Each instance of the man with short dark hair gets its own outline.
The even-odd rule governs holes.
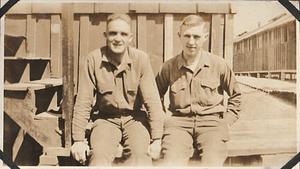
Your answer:
[[[124,141],[124,146],[129,149],[128,156],[127,165],[151,165],[151,158],[149,154],[156,159],[160,152],[161,140],[163,129],[163,112],[154,76],[151,68],[149,56],[140,50],[128,46],[133,37],[130,26],[130,17],[125,14],[113,14],[107,17],[107,29],[104,35],[107,41],[107,46],[95,50],[88,54],[84,69],[79,71],[83,72],[79,84],[79,88],[77,98],[74,109],[72,132],[74,143],[71,150],[74,158],[80,162],[86,161],[86,153],[90,149],[85,139],[85,128],[90,118],[90,114],[93,104],[93,98],[96,93],[96,108],[99,112],[95,119],[91,133],[90,142],[92,154],[89,164],[93,166],[98,165],[111,165],[117,152],[119,143]],[[148,113],[149,118],[140,110],[143,103]],[[150,127],[150,135],[144,124],[149,121]]]
[[[164,156],[163,161],[165,165],[187,165],[190,158],[194,151],[194,144],[200,153],[202,165],[209,166],[222,166],[227,156],[226,142],[228,139],[228,126],[232,125],[237,119],[240,111],[241,93],[237,82],[232,71],[221,57],[212,54],[202,49],[203,43],[209,38],[208,30],[205,24],[204,19],[196,15],[190,15],[185,17],[180,27],[179,36],[183,49],[182,53],[165,62],[161,70],[157,76],[156,80],[161,97],[163,97],[170,86],[169,94],[170,102],[169,109],[171,112],[171,117],[166,117],[162,148],[162,152]],[[224,98],[223,96],[224,90],[229,96],[227,110],[223,104]]]

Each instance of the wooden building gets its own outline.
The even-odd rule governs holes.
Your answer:
[[[283,80],[287,79],[291,79],[295,80],[296,76],[296,19],[290,14],[285,13],[272,19],[265,25],[261,26],[256,29],[249,32],[246,32],[234,39],[234,53],[233,68],[236,74],[241,75],[249,75],[257,77],[261,77],[278,78]]]
[[[232,66],[233,58],[233,16],[235,12],[230,3],[213,3],[209,2],[189,3],[156,3],[80,3],[76,4],[18,3],[6,14],[5,19],[4,94],[4,152],[19,165],[75,165],[70,161],[71,131],[71,123],[74,101],[77,91],[78,78],[80,77],[79,70],[88,52],[105,44],[103,33],[106,28],[106,18],[108,14],[116,12],[128,13],[132,19],[131,23],[134,39],[131,45],[143,50],[149,54],[154,72],[157,73],[162,63],[180,52],[181,48],[177,32],[182,19],[189,14],[202,15],[206,20],[210,30],[209,40],[205,44],[205,49],[222,57]],[[246,150],[242,150],[244,158],[240,158],[241,150],[229,150],[229,157],[226,165],[250,165],[251,158],[247,158]],[[258,165],[257,160],[258,155],[252,158]]]

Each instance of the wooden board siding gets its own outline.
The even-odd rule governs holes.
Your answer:
[[[160,14],[148,14],[146,20],[146,47],[145,53],[146,52],[149,54],[152,67],[153,71],[155,75],[157,74],[163,62],[164,42],[164,26],[163,28],[164,20],[164,15]]]
[[[249,55],[249,51],[245,50],[236,50],[234,54],[234,62],[240,66],[235,67],[233,71],[264,71],[271,70],[269,71],[278,70],[296,70],[296,52],[295,25],[295,21],[287,23],[265,31],[264,32],[260,32],[246,39],[234,43],[234,46],[244,46],[247,40],[253,41],[253,44],[255,40],[257,43],[256,45],[252,44],[252,50],[251,54],[254,58],[252,63]],[[240,59],[244,57],[244,61]]]
[[[226,14],[225,17],[225,21],[224,26],[225,24],[224,37],[224,58],[227,62],[230,68],[233,68],[233,33],[232,35],[233,29],[233,19],[234,15],[232,14]]]
[[[50,36],[51,40],[50,44],[51,66],[51,76],[54,77],[61,78],[62,76],[62,59],[61,53],[62,55],[61,46],[61,24],[60,15],[56,14],[58,15],[51,15],[51,27],[50,25],[51,32]]]
[[[211,43],[211,51],[212,53],[217,55],[223,57],[223,42],[224,24],[224,15],[218,14],[213,14],[211,20],[211,37],[210,35]]]
[[[27,27],[26,20],[26,15],[12,15],[14,16],[10,16],[6,17],[5,22],[5,34],[17,37],[24,36],[22,37],[27,37],[26,34],[26,25]],[[15,52],[15,56],[19,56],[24,57],[26,54],[26,40],[23,40],[19,46],[13,46],[13,44],[6,44],[4,45],[9,45],[11,46],[7,46],[11,49],[17,48],[17,51]],[[5,41],[7,41],[6,38]]]

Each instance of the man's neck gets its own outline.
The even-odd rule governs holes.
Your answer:
[[[124,58],[124,57],[127,53],[127,51],[123,52],[125,53],[118,54],[114,53],[109,49],[108,50],[109,58],[112,63],[117,67],[121,64]]]
[[[183,53],[183,56],[185,63],[187,66],[192,64],[196,61],[197,61],[200,56],[201,58],[202,51],[198,51],[200,52],[198,54],[193,56],[191,55],[187,55]]]

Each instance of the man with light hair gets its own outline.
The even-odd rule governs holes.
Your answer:
[[[184,18],[178,34],[183,48],[182,52],[164,63],[156,78],[157,85],[162,99],[170,86],[169,94],[170,102],[169,109],[171,113],[171,117],[166,117],[165,123],[165,127],[162,145],[163,163],[166,165],[187,165],[190,158],[194,151],[194,147],[200,152],[201,162],[202,166],[222,166],[227,156],[226,140],[228,142],[228,126],[232,125],[239,117],[241,97],[241,93],[237,82],[231,69],[221,57],[208,52],[203,49],[203,45],[209,36],[209,32],[204,20],[202,17],[195,15],[190,15]],[[229,95],[227,108],[224,104],[224,91]]]
[[[79,88],[74,110],[72,129],[72,134],[74,142],[71,149],[73,157],[83,164],[86,160],[86,156],[89,150],[89,146],[85,138],[85,129],[90,118],[90,113],[92,109],[94,95],[96,95],[96,102],[95,107],[98,112],[95,116],[90,138],[90,144],[92,151],[89,166],[107,166],[111,165],[117,153],[119,144],[122,142],[127,151],[128,158],[125,165],[135,166],[140,165],[147,166],[151,165],[151,156],[158,159],[161,148],[161,140],[163,129],[163,112],[155,80],[150,63],[149,56],[143,52],[128,45],[133,39],[130,24],[131,21],[129,16],[125,14],[113,14],[107,17],[107,29],[104,35],[106,39],[107,45],[101,48],[95,50],[88,54],[84,69],[80,70],[82,75],[79,80]],[[148,113],[140,111],[143,103]],[[149,122],[150,126],[150,134],[144,124]]]

